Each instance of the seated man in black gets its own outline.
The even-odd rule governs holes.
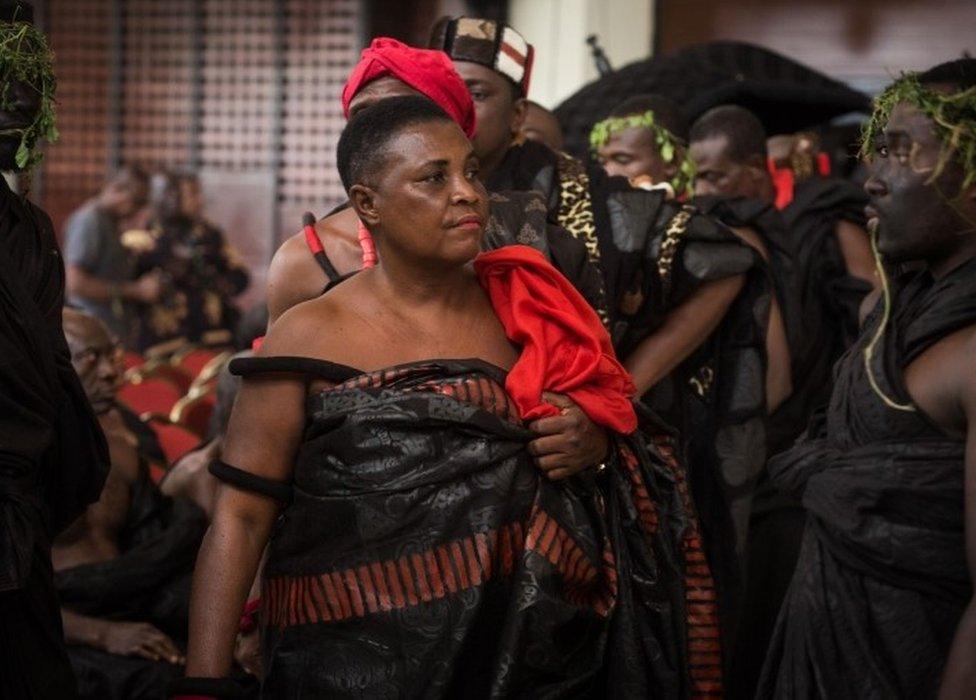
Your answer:
[[[165,499],[151,482],[146,461],[141,457],[139,436],[128,426],[114,399],[120,378],[116,356],[117,346],[100,320],[69,308],[64,313],[64,326],[74,366],[110,445],[111,468],[99,500],[56,539],[52,556],[69,654],[84,698],[157,698],[182,661],[181,641],[185,636],[190,573],[205,526],[203,514],[190,503]]]
[[[185,209],[180,178],[167,172],[153,176],[150,189],[151,220],[146,231],[127,231],[122,242],[137,253],[135,269],[138,276],[154,270],[161,271],[166,291],[156,302],[144,306],[140,311],[139,349],[147,353],[165,353],[176,349],[186,342],[214,347],[231,346],[238,314],[232,299],[247,287],[250,276],[226,245],[222,232],[199,218],[199,212]]]

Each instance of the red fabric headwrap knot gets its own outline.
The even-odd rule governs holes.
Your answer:
[[[537,250],[522,245],[512,245],[479,255],[474,264],[481,285],[485,289],[509,339],[521,347],[521,354],[507,376],[506,389],[517,406],[523,419],[529,421],[558,414],[560,410],[542,400],[543,391],[565,394],[570,397],[593,422],[622,434],[629,434],[637,428],[637,419],[631,399],[636,389],[629,374],[616,359],[610,338],[596,314],[579,293]]]
[[[382,37],[373,40],[370,46],[362,51],[361,59],[352,72],[342,92],[342,105],[345,118],[349,117],[349,105],[355,95],[367,84],[382,77],[391,76],[405,83],[436,103],[459,125],[468,137],[472,138],[475,132],[475,114],[474,107],[468,88],[454,68],[450,58],[442,51],[413,48],[391,38]]]

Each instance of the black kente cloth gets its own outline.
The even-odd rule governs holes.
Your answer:
[[[871,389],[864,368],[863,351],[878,327],[882,313],[880,303],[870,316],[859,340],[838,363],[835,386],[824,422],[811,426],[810,435],[769,464],[775,485],[801,498],[808,515],[800,558],[775,631],[759,688],[760,697],[827,697],[831,698],[900,697],[934,697],[957,624],[972,595],[964,544],[964,440],[947,437],[921,413],[889,409]],[[894,311],[872,371],[882,390],[899,403],[910,403],[902,371],[925,350],[950,333],[976,323],[976,260],[971,260],[936,282],[927,271],[902,276],[894,285]]]
[[[102,619],[152,623],[182,647],[186,638],[191,578],[195,560],[207,524],[203,512],[189,501],[164,497],[152,482],[146,464],[141,463],[139,477],[131,490],[131,502],[119,540],[120,556],[104,563],[82,565],[55,573],[55,584],[63,606],[75,612]],[[82,698],[132,700],[139,698],[164,698],[167,682],[181,673],[181,669],[164,662],[124,658],[88,647],[68,646],[68,654],[74,668]]]
[[[0,696],[15,698],[69,698],[75,696],[74,681],[63,648],[61,620],[51,580],[49,547],[53,537],[97,498],[107,472],[108,448],[73,368],[61,324],[64,277],[63,265],[49,219],[42,211],[14,193],[0,177],[0,612],[4,634],[0,636]]]
[[[293,497],[276,526],[268,551],[262,605],[266,697],[401,698],[472,697],[687,697],[691,691],[686,653],[689,635],[708,641],[708,630],[687,628],[684,581],[681,549],[696,533],[669,468],[628,438],[615,438],[617,448],[604,474],[556,484],[541,477],[525,447],[532,436],[520,423],[516,409],[503,388],[504,372],[480,361],[427,361],[367,373],[305,358],[236,359],[231,370],[242,375],[273,371],[297,371],[342,383],[308,397],[308,420],[293,477]],[[720,684],[722,671],[702,657],[700,676]],[[715,601],[706,584],[699,599]]]
[[[796,184],[793,201],[781,212],[796,246],[797,266],[803,275],[801,306],[808,321],[807,335],[824,362],[810,367],[810,373],[827,379],[828,387],[833,365],[858,336],[860,324],[860,305],[871,285],[849,275],[835,233],[837,223],[847,221],[863,228],[867,225],[863,207],[869,202],[862,188],[850,181],[832,177],[814,177]],[[828,390],[817,405],[825,405],[830,394]]]
[[[666,321],[667,315],[707,282],[744,274],[746,283],[717,329],[696,351],[641,398],[680,433],[684,458],[709,557],[719,587],[725,638],[731,639],[741,583],[741,554],[755,482],[765,463],[766,328],[773,285],[760,256],[714,218],[702,215],[694,208],[669,201],[660,193],[621,189],[608,196],[608,206],[613,218],[613,239],[604,258],[606,269],[613,265],[616,282],[607,286],[621,291],[617,302],[618,320],[615,329],[617,354],[625,359]]]

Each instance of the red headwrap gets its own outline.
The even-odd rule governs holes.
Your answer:
[[[509,339],[521,347],[521,354],[506,378],[506,388],[526,421],[558,414],[558,409],[542,400],[543,391],[566,394],[597,424],[623,434],[633,433],[638,424],[631,398],[636,390],[630,376],[616,359],[610,338],[596,314],[579,293],[537,250],[521,245],[510,245],[478,256],[474,263],[475,270]]]
[[[454,68],[451,59],[442,51],[413,48],[391,38],[382,37],[373,40],[370,46],[362,51],[360,61],[353,70],[342,92],[342,103],[344,115],[349,117],[349,105],[355,95],[367,84],[382,77],[391,76],[413,88],[440,106],[462,129],[468,137],[472,138],[475,132],[475,114],[473,102],[467,87]]]

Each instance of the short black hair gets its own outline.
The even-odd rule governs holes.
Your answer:
[[[919,82],[924,85],[946,84],[960,91],[976,86],[976,58],[967,57],[939,64],[927,70],[919,75]]]
[[[752,157],[759,156],[764,160],[767,156],[766,133],[761,121],[750,111],[738,105],[722,105],[709,110],[696,120],[690,130],[690,142],[696,142],[723,135],[727,142],[727,155],[731,160],[741,163]]]
[[[630,97],[619,103],[610,111],[608,117],[625,117],[643,114],[649,111],[653,112],[655,123],[661,125],[674,136],[687,143],[689,135],[689,124],[687,116],[681,106],[675,101],[665,96],[657,94],[641,94]]]
[[[437,104],[425,97],[412,95],[384,99],[357,113],[349,120],[340,137],[336,151],[337,167],[343,186],[347,193],[356,184],[364,183],[382,164],[384,151],[389,141],[409,126],[436,121],[453,121]]]

